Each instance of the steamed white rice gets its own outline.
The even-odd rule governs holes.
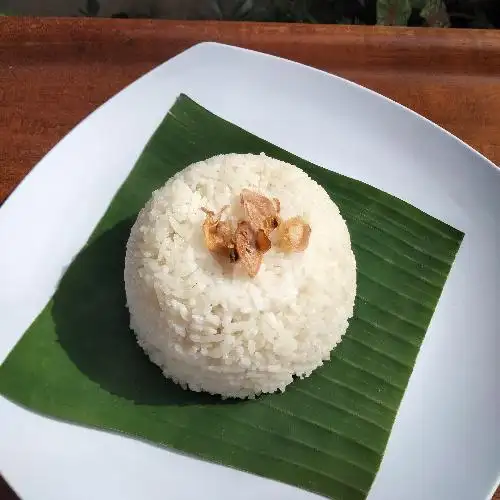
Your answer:
[[[125,286],[132,327],[140,344],[151,360],[162,369],[165,376],[194,391],[205,391],[225,397],[249,397],[284,389],[296,376],[305,377],[330,357],[330,351],[340,342],[352,316],[356,290],[356,265],[346,224],[325,190],[295,166],[263,155],[228,154],[214,157],[187,167],[154,193],[137,218],[128,241],[125,264]],[[244,187],[280,201],[282,219],[301,215],[312,228],[309,246],[303,253],[284,254],[273,247],[265,256],[256,278],[249,278],[236,263],[232,272],[224,271],[206,247],[201,227],[205,218],[202,207],[218,212],[225,205],[231,206],[226,215],[240,217],[239,195]]]

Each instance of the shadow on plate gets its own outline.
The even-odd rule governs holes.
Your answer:
[[[133,401],[137,404],[154,405],[197,405],[238,404],[239,400],[226,400],[203,393],[184,390],[172,382],[165,379],[159,368],[150,361],[137,343],[134,333],[129,329],[129,315],[126,303],[123,275],[126,242],[134,220],[128,219],[119,223],[92,241],[77,256],[64,275],[54,296],[52,314],[59,342],[79,370],[110,393]]]

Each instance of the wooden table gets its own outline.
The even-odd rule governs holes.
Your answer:
[[[447,129],[500,165],[500,31],[425,29],[307,25],[128,20],[74,19],[29,19],[0,17],[0,204],[6,198],[43,155],[83,118],[114,94],[145,72],[198,42],[212,40],[259,50],[301,62],[340,75],[377,91],[411,108]],[[0,499],[14,498],[0,483]],[[493,498],[500,500],[500,489]]]

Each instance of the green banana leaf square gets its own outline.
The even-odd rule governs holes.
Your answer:
[[[420,347],[464,234],[391,195],[368,185],[314,165],[255,136],[205,110],[185,95],[180,96],[147,145],[131,173],[119,190],[89,240],[63,276],[54,295],[0,368],[0,392],[11,400],[43,414],[87,426],[117,431],[189,453],[202,458],[287,483],[340,500],[361,500],[367,496],[381,462],[396,414],[410,377]],[[129,327],[123,280],[125,246],[133,221],[153,190],[164,184],[169,177],[189,164],[215,155],[231,153],[263,153],[299,166],[324,187],[339,207],[348,225],[358,266],[358,289],[354,316],[342,343],[332,352],[332,359],[306,379],[296,381],[282,394],[265,395],[254,400],[238,401],[185,391],[165,379],[160,370],[145,357]]]

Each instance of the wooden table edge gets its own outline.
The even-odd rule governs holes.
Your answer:
[[[150,42],[156,39],[167,40],[181,40],[185,42],[198,43],[202,41],[216,41],[229,44],[246,45],[258,40],[262,44],[273,44],[288,43],[296,45],[304,44],[309,47],[320,46],[333,47],[362,45],[366,48],[377,47],[380,51],[397,45],[398,49],[425,50],[449,50],[451,54],[465,51],[476,54],[493,55],[500,55],[500,30],[486,30],[368,26],[246,22],[218,21],[191,21],[135,19],[0,17],[0,47],[45,44],[84,43],[126,43],[132,39],[147,38]]]

